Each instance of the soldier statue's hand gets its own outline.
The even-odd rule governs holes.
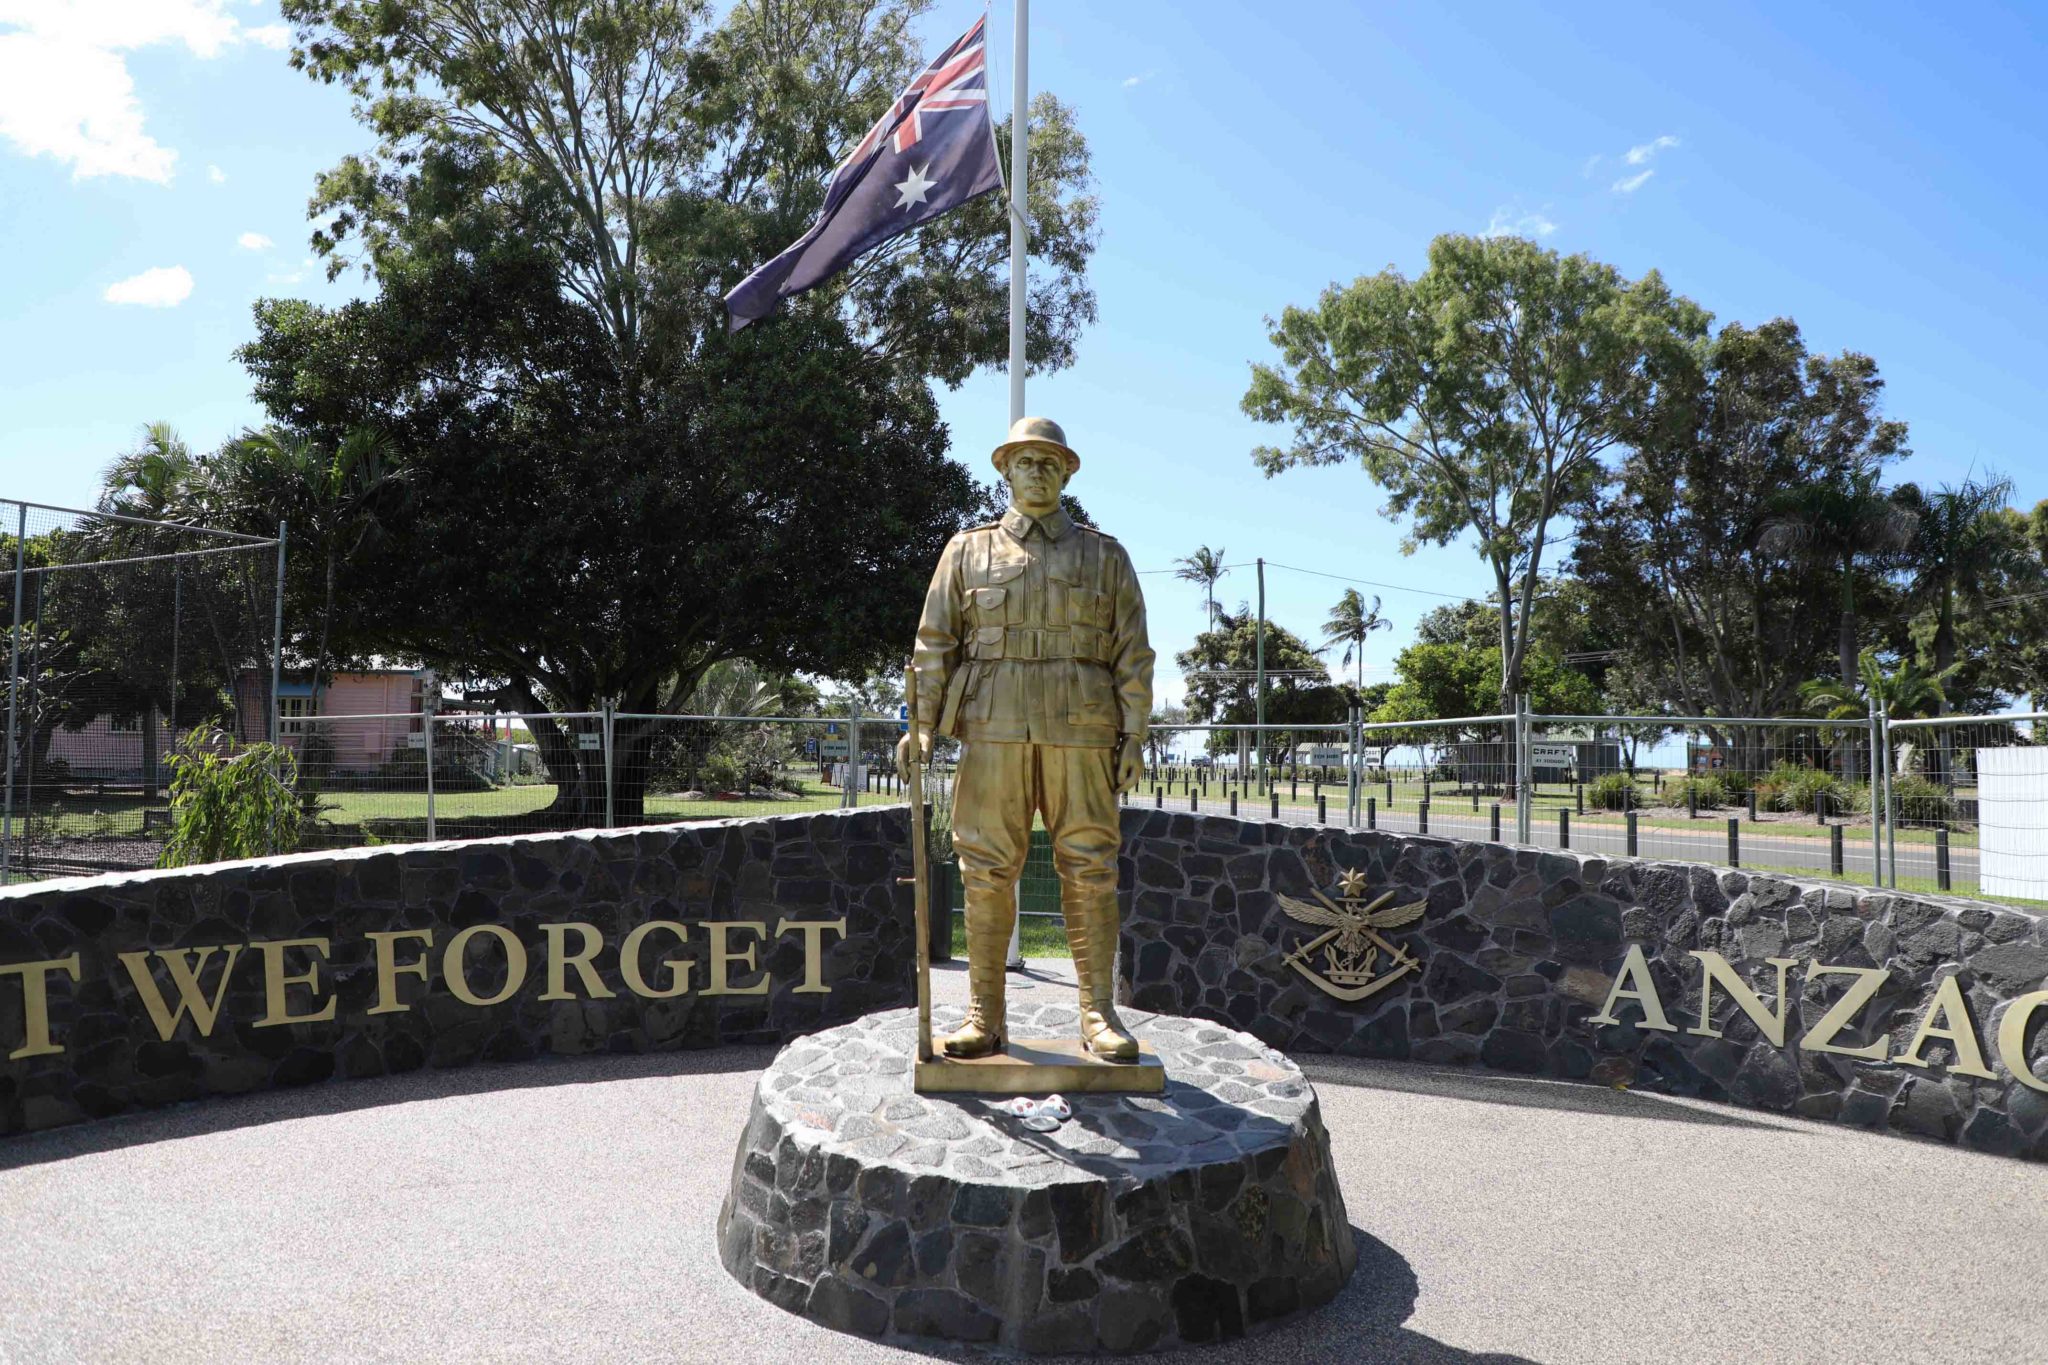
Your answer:
[[[1119,746],[1115,777],[1115,791],[1120,792],[1134,791],[1144,776],[1144,767],[1142,747],[1126,739]]]
[[[907,771],[911,755],[910,746],[913,736],[906,732],[898,741],[895,751],[897,769],[900,773]],[[920,763],[929,764],[932,750],[932,736],[928,733],[921,733],[917,737],[920,742],[918,759]]]

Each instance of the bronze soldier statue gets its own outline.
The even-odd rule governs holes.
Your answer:
[[[930,584],[916,638],[918,727],[927,756],[933,733],[954,736],[965,744],[955,780],[953,842],[964,880],[971,1002],[964,1027],[941,1041],[949,1057],[981,1057],[1005,1048],[1005,958],[1015,916],[1015,885],[1025,863],[1035,812],[1050,832],[1068,937],[1079,985],[1081,1042],[1092,1056],[1119,1061],[1137,1060],[1140,1047],[1113,1011],[1113,977],[1119,919],[1116,895],[1119,828],[1116,794],[1138,783],[1152,700],[1153,651],[1148,644],[1142,595],[1127,553],[1115,539],[1075,523],[1061,508],[1059,496],[1081,462],[1056,422],[1024,417],[992,457],[1011,489],[1012,505],[999,521],[960,532],[946,546]],[[899,745],[899,760],[907,758],[908,734]]]

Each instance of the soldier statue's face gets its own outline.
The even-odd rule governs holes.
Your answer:
[[[1067,473],[1066,458],[1056,450],[1027,446],[1011,454],[1004,473],[1012,493],[1013,504],[1027,516],[1037,517],[1046,515],[1058,508]]]

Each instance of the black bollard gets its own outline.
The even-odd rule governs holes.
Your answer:
[[[1318,794],[1316,798],[1317,817],[1318,823],[1327,823],[1327,798]]]
[[[1935,846],[1937,890],[1945,892],[1951,890],[1950,845],[1948,827],[1944,824],[1937,827],[1935,831]]]
[[[1639,819],[1637,811],[1631,809],[1626,814],[1626,856],[1637,857],[1639,850]]]
[[[1499,802],[1491,803],[1490,826],[1490,839],[1494,842],[1501,842],[1501,806]]]
[[[1838,824],[1830,827],[1830,871],[1833,876],[1840,877],[1844,875],[1844,834],[1845,826]]]
[[[1418,833],[1428,834],[1428,825],[1430,805],[1429,800],[1425,797],[1418,805]]]
[[[1277,820],[1279,816],[1279,797],[1276,789],[1270,792],[1270,818]]]
[[[1232,817],[1236,817],[1238,813],[1238,794],[1235,790],[1229,791],[1229,812]]]
[[[1740,817],[1728,817],[1727,822],[1728,865],[1732,868],[1740,868]]]
[[[1366,826],[1368,830],[1376,829],[1377,800],[1369,797],[1366,800]]]
[[[1561,808],[1558,812],[1558,826],[1559,848],[1564,849],[1570,849],[1570,820],[1572,812]]]

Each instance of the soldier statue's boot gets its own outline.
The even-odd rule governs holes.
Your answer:
[[[968,945],[970,1002],[963,1027],[941,1039],[940,1048],[945,1056],[971,1059],[986,1056],[1005,1049],[1007,1038],[1005,1011],[1006,961],[1015,908],[1013,893],[980,893],[969,890],[966,916]]]
[[[1113,893],[1083,904],[1067,914],[1067,935],[1079,985],[1080,1022],[1079,1033],[1082,1044],[1091,1055],[1113,1061],[1135,1061],[1140,1055],[1139,1043],[1123,1026],[1113,1006],[1117,908]]]

